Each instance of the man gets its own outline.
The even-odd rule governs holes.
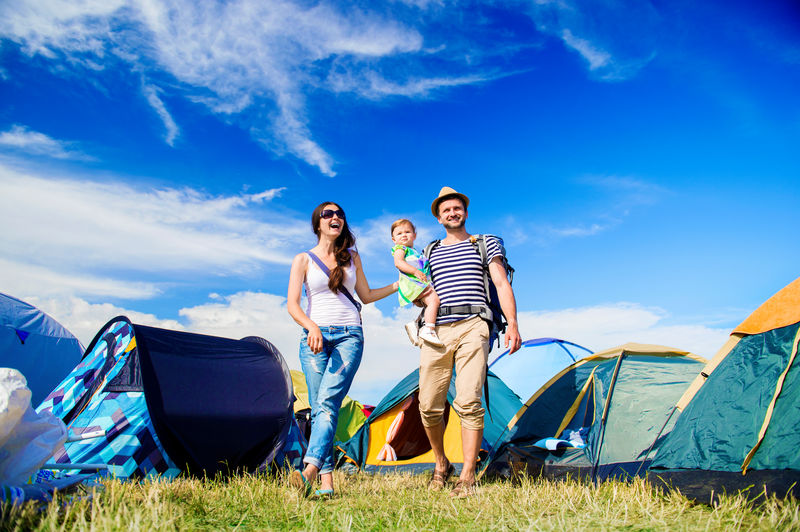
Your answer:
[[[430,251],[430,260],[432,285],[442,302],[436,324],[436,331],[444,346],[438,347],[424,343],[421,348],[419,401],[421,418],[437,462],[428,489],[442,490],[453,468],[444,452],[444,432],[443,413],[447,405],[446,397],[454,366],[456,371],[456,397],[452,405],[460,418],[464,464],[459,480],[449,496],[458,498],[469,497],[475,493],[475,470],[483,434],[483,421],[484,411],[481,402],[489,351],[489,325],[475,313],[448,313],[447,308],[462,306],[487,306],[488,296],[485,292],[482,260],[465,228],[469,198],[449,187],[443,187],[431,207],[433,214],[446,231],[446,237]],[[496,287],[501,307],[508,323],[505,336],[505,346],[513,352],[520,348],[521,340],[518,329],[515,298],[501,259],[501,251],[497,241],[489,236],[486,240],[490,279]]]

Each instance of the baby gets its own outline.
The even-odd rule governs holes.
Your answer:
[[[428,262],[419,251],[413,247],[416,236],[416,231],[412,222],[406,219],[399,219],[391,225],[391,235],[394,245],[392,251],[395,265],[400,272],[399,281],[398,299],[401,306],[417,301],[424,303],[424,326],[419,330],[418,338],[439,347],[444,345],[438,337],[434,328],[440,303],[439,299],[428,278],[430,271]],[[417,344],[414,323],[406,324],[406,329],[413,343]]]

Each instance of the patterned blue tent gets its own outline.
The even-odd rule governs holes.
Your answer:
[[[8,367],[16,369],[23,374],[32,393],[31,403],[36,407],[60,381],[80,360],[83,353],[83,346],[69,331],[52,318],[35,307],[16,298],[0,293],[0,367]]]
[[[134,324],[124,317],[116,317],[106,324],[93,340],[80,363],[46,399],[38,410],[49,410],[67,424],[70,439],[50,460],[58,464],[101,464],[119,478],[138,478],[159,474],[171,478],[183,471],[211,475],[239,470],[253,470],[271,463],[299,462],[304,450],[304,442],[294,419],[291,377],[282,356],[272,344],[258,337],[236,340],[161,329]]]

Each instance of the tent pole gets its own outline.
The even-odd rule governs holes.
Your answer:
[[[619,356],[612,377],[601,420],[601,429],[596,453],[591,474],[593,483],[597,484],[597,480],[596,476],[602,447],[610,403],[613,393],[621,364],[622,361],[626,354],[623,351]]]
[[[108,465],[99,463],[47,463],[42,465],[41,469],[62,470],[69,470],[76,469],[81,470],[85,469],[104,470],[108,469]]]
[[[641,470],[641,469],[662,433],[677,409],[677,405],[672,408],[667,419],[659,431],[650,447],[648,449],[635,474],[635,476],[638,476]]]

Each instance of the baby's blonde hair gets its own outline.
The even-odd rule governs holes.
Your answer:
[[[393,236],[394,229],[401,225],[406,224],[410,225],[414,233],[416,233],[416,229],[414,225],[410,220],[401,218],[401,219],[396,220],[391,226],[390,232],[390,236]]]

